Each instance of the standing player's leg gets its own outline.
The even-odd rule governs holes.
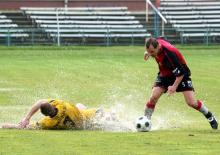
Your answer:
[[[154,112],[155,106],[157,102],[160,97],[166,90],[165,88],[159,87],[153,87],[150,99],[147,101],[145,109],[145,116],[147,116],[150,120],[153,112]]]
[[[194,96],[194,92],[192,91],[183,91],[183,93],[186,103],[191,107],[201,112],[208,120],[210,124],[213,129],[217,129],[218,128],[218,124],[217,121],[214,116],[208,109],[204,104],[202,101],[198,100],[196,100]]]

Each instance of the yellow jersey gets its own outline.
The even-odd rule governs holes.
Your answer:
[[[85,123],[91,119],[95,116],[97,110],[95,109],[87,109],[81,110],[79,109],[74,105],[70,103],[62,101],[63,100],[49,100],[51,101],[47,101],[51,104],[58,110],[56,115],[53,117],[46,116],[36,123],[37,127],[43,129],[83,129]]]

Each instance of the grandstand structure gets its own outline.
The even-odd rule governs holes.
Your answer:
[[[150,7],[143,0],[105,0],[101,1],[93,0],[90,2],[82,0],[75,1],[71,0],[55,0],[51,3],[52,0],[22,0],[18,2],[17,0],[2,0],[0,3],[0,44],[3,45],[46,45],[103,45],[142,45],[146,37],[154,36],[155,37],[163,35],[167,39],[173,43],[218,43],[220,39],[220,1],[216,0],[150,0],[160,12],[167,22],[165,25],[156,11]],[[65,2],[69,1],[68,6]]]
[[[27,33],[25,33],[23,29],[19,28],[17,24],[13,23],[14,22],[5,15],[3,15],[0,11],[0,42],[4,42],[4,41],[7,36],[7,42],[4,43],[8,45],[10,40],[12,40],[12,41],[16,39],[22,41],[22,37],[23,39],[25,36],[25,38],[29,36]]]
[[[159,9],[164,16],[171,25],[174,30],[178,33],[181,41],[181,43],[194,42],[203,42],[207,43],[211,41],[215,42],[219,42],[220,40],[220,1],[214,0],[208,0],[210,1],[204,0],[161,0]]]
[[[88,44],[90,43],[103,44],[103,43],[108,45],[113,42],[122,44],[122,43],[126,44],[127,43],[134,44],[137,39],[141,39],[143,43],[143,38],[149,37],[150,35],[144,27],[139,21],[135,19],[135,16],[132,16],[126,7],[94,7],[90,8],[86,7],[64,8],[45,8],[23,7],[21,9],[26,16],[39,28],[47,33],[49,37],[53,38],[53,40],[57,40],[59,45],[62,39],[62,44]]]

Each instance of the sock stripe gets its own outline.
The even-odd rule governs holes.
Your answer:
[[[153,102],[148,101],[146,104],[146,107],[152,109],[156,108],[155,107],[155,104],[151,103]]]
[[[199,100],[197,100],[197,105],[196,110],[200,110],[202,106],[202,102]]]

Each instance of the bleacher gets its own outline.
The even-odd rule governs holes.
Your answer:
[[[211,38],[215,43],[220,37],[220,1],[212,0],[209,1],[205,0],[161,0],[160,8],[159,9],[168,21],[176,31],[180,34],[180,38],[182,43],[187,42],[208,42]]]
[[[17,24],[14,24],[12,20],[7,18],[7,16],[3,15],[0,11],[0,42],[4,44],[9,45],[12,39],[15,42],[25,37],[26,37],[30,36],[26,33],[25,33],[23,29],[19,28]]]
[[[139,41],[143,42],[145,37],[150,36],[145,27],[137,20],[130,13],[127,9],[127,7],[110,7],[76,8],[38,8],[24,7],[20,9],[28,16],[28,18],[40,28],[44,30],[47,34],[55,40],[59,37],[64,44],[85,43],[94,42],[103,44],[107,42],[111,44],[111,42],[120,43],[135,43],[135,41]]]

